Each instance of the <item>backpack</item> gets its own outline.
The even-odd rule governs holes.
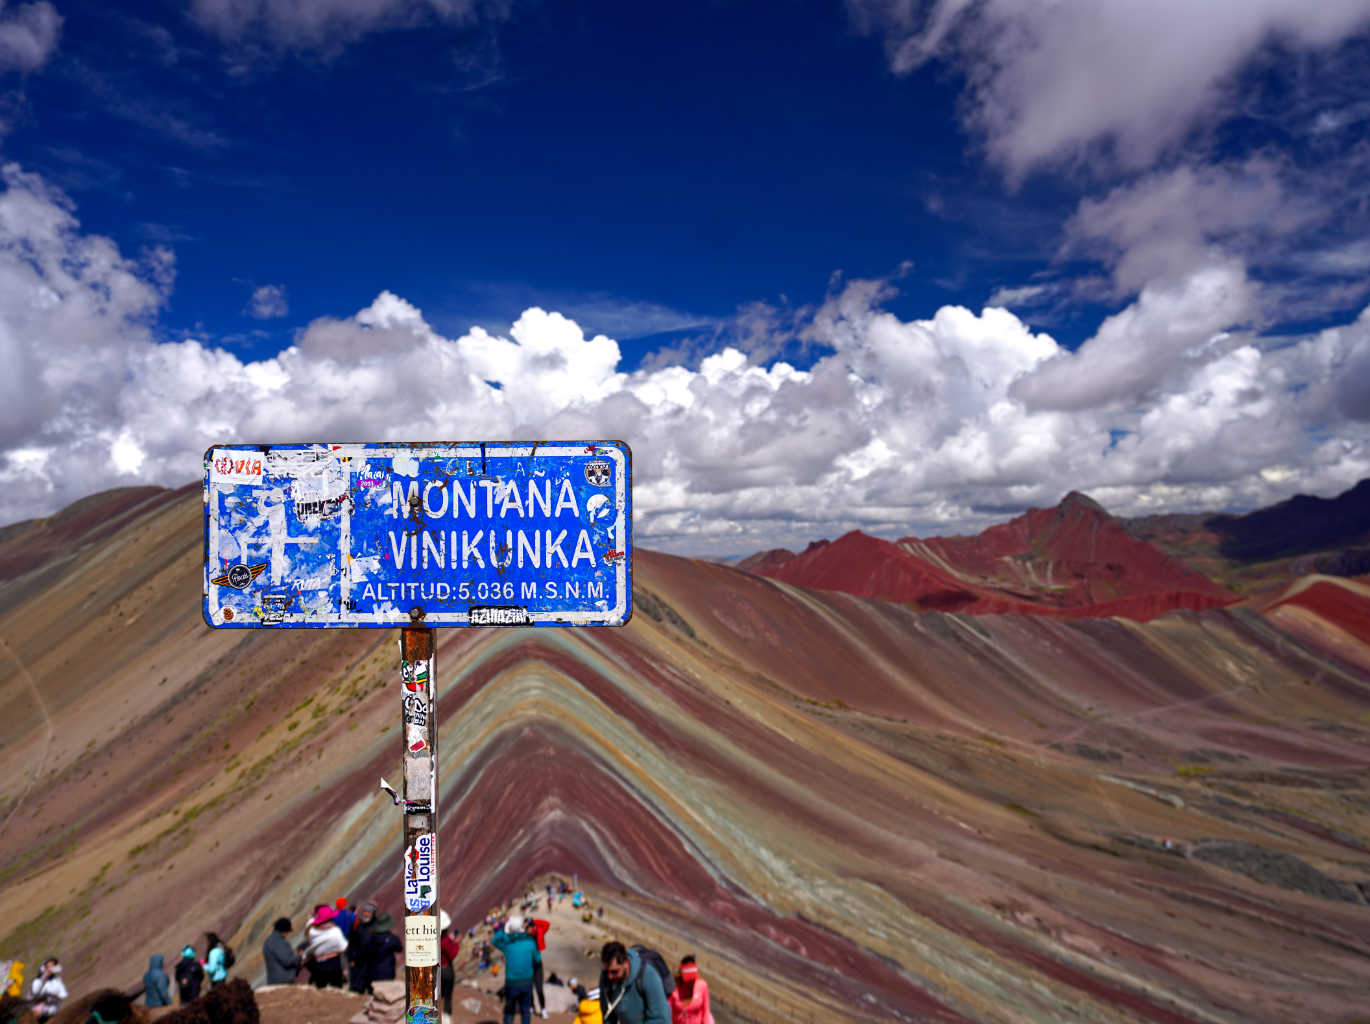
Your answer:
[[[645,994],[642,978],[648,965],[655,969],[661,980],[664,996],[669,997],[674,988],[674,978],[670,969],[660,953],[652,949],[639,945],[635,945],[630,948],[638,953],[642,966],[637,979],[637,987],[645,1002]]]
[[[234,952],[231,946],[224,942],[221,942],[220,945],[223,951],[224,959],[224,966],[226,970],[232,968],[235,964],[236,960]]]

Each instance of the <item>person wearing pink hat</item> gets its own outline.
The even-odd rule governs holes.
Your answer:
[[[343,988],[344,982],[342,954],[347,948],[347,940],[335,923],[336,912],[332,906],[322,905],[317,908],[306,929],[304,948],[306,962],[309,967],[312,983],[316,988],[333,987]]]
[[[675,987],[668,997],[672,1018],[672,1024],[715,1024],[710,1007],[708,985],[700,976],[694,955],[688,955],[682,959],[677,975]]]

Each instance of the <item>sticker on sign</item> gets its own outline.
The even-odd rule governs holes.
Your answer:
[[[623,625],[631,617],[631,450],[621,441],[222,445],[205,453],[205,539],[204,618],[214,628],[387,627],[411,623],[416,609],[427,626]]]

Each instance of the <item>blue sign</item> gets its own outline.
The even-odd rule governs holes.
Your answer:
[[[631,450],[620,441],[539,443],[294,444],[215,446],[205,454],[205,619],[212,627],[390,627],[418,622],[431,626],[532,625],[623,625],[631,615]]]

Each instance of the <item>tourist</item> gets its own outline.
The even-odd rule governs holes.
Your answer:
[[[215,932],[208,932],[206,936],[206,944],[205,973],[209,980],[211,988],[216,987],[227,979],[228,965],[225,945]]]
[[[603,1024],[603,1015],[599,997],[599,989],[586,990],[584,986],[577,984],[573,978],[571,987],[577,1001],[577,1013],[574,1024]]]
[[[293,985],[303,964],[300,954],[291,947],[287,937],[293,930],[293,925],[289,918],[281,917],[276,920],[271,933],[265,941],[263,947],[263,955],[266,971],[266,983],[270,985]]]
[[[455,973],[455,961],[460,949],[460,939],[452,932],[450,915],[444,910],[440,910],[440,983],[444,1014],[450,1017]]]
[[[69,995],[62,979],[62,968],[57,957],[49,957],[43,961],[38,976],[33,980],[30,990],[30,999],[35,1016],[40,1024],[56,1014],[63,1000]]]
[[[626,949],[621,942],[609,941],[603,947],[601,953],[602,970],[599,982],[600,998],[605,1024],[669,1024],[671,1017],[669,1005],[661,976],[656,969],[644,962],[637,949]]]
[[[315,988],[336,987],[341,988],[344,984],[342,954],[348,947],[348,943],[334,922],[335,912],[333,907],[323,904],[316,911],[306,929],[304,955],[310,971],[311,981]]]
[[[396,955],[403,952],[403,941],[391,931],[393,920],[387,913],[378,913],[373,917],[362,953],[366,970],[367,992],[371,991],[370,986],[377,981],[395,980],[396,975]]]
[[[335,912],[335,922],[344,936],[348,936],[356,919],[356,913],[349,908],[349,900],[345,897],[340,897],[335,900],[334,906]]]
[[[198,999],[205,975],[204,968],[196,957],[193,946],[186,944],[181,951],[181,955],[174,969],[174,973],[177,984],[179,1000],[182,1005]]]
[[[694,955],[688,955],[682,959],[676,978],[676,985],[667,1000],[672,1014],[672,1024],[715,1024],[711,1013],[708,984],[700,977]]]
[[[543,965],[540,958],[533,966],[533,993],[535,1006],[539,1015],[542,1019],[547,1019],[548,1015],[544,991]],[[550,921],[530,918],[525,921],[525,930],[535,938],[539,954],[546,950],[545,937],[550,927]]]
[[[505,971],[503,1024],[512,1024],[515,1012],[519,1013],[522,1024],[530,1024],[532,989],[535,965],[542,961],[535,938],[524,929],[523,919],[517,915],[511,915],[506,922],[503,931],[496,933],[492,942],[504,955]]]
[[[25,962],[16,959],[3,963],[3,978],[0,978],[0,985],[3,989],[3,993],[14,999],[20,999],[23,995],[23,979]]]
[[[351,991],[358,993],[367,993],[370,983],[364,952],[377,908],[377,904],[368,901],[362,905],[347,937],[348,986]]]
[[[163,954],[158,953],[150,955],[148,968],[143,977],[143,983],[146,1006],[150,1008],[171,1006],[170,989],[170,981],[163,968],[164,960]]]

